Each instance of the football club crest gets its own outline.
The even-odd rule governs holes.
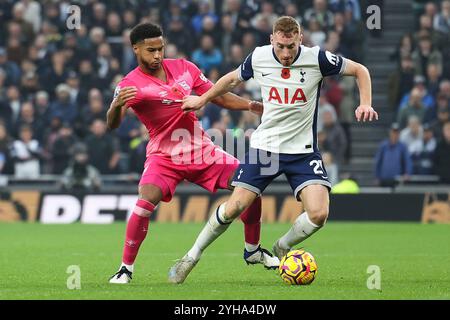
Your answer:
[[[301,76],[300,82],[303,83],[305,80],[305,78],[304,78],[306,74],[306,71],[303,71],[301,68],[300,72],[300,76]]]

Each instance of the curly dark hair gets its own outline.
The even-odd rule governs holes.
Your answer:
[[[148,38],[153,38],[162,36],[163,34],[162,28],[159,25],[150,23],[142,23],[137,25],[131,30],[130,37],[130,41],[132,45],[134,45]]]

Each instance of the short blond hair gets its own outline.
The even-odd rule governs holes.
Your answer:
[[[276,32],[281,32],[285,34],[291,34],[291,33],[295,34],[299,34],[301,31],[301,27],[297,20],[290,16],[283,16],[278,18],[275,22],[273,26],[273,34],[278,33]]]

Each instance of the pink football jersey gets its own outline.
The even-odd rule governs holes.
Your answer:
[[[167,81],[165,82],[144,72],[138,67],[127,74],[117,86],[114,96],[118,94],[121,88],[129,86],[137,86],[137,93],[135,98],[126,105],[132,108],[137,116],[149,131],[150,140],[147,146],[147,155],[156,154],[172,156],[176,153],[194,151],[213,144],[210,138],[203,130],[194,112],[184,113],[181,108],[183,96],[190,95],[193,90],[197,95],[201,95],[210,89],[213,85],[192,62],[182,59],[164,59],[162,65],[166,74]]]

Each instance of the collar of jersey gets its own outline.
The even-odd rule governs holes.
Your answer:
[[[167,81],[165,82],[158,78],[152,75],[146,73],[138,66],[137,68],[141,74],[142,74],[145,76],[150,78],[155,81],[165,85],[169,85],[170,82],[169,77],[169,76],[171,77],[172,76],[169,70],[169,68],[166,68],[165,63],[164,65],[165,59],[164,58],[160,66],[164,69],[166,75],[166,79]]]
[[[298,59],[300,55],[301,51],[301,46],[299,46],[299,49],[297,54],[294,60],[291,65],[292,66]],[[281,63],[277,57],[274,51],[274,49],[272,46],[272,53],[274,58],[277,62],[281,64]]]

